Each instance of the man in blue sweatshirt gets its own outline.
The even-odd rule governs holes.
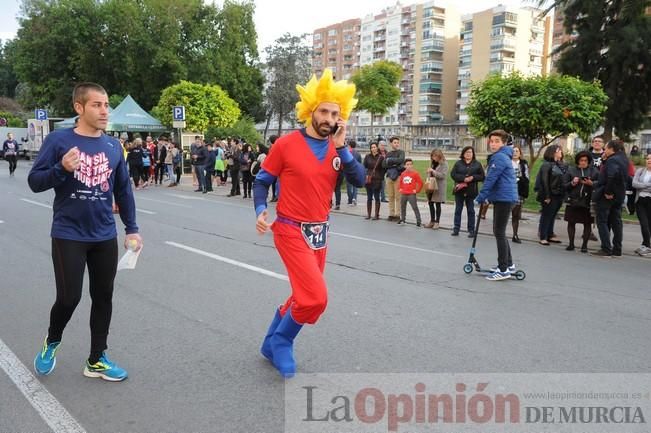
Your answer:
[[[485,278],[494,281],[509,279],[512,272],[515,272],[509,243],[506,234],[506,228],[513,205],[518,202],[517,181],[512,163],[513,152],[511,147],[506,146],[509,134],[502,130],[495,130],[489,134],[489,144],[492,154],[483,187],[475,200],[479,204],[486,202],[494,204],[493,229],[497,244],[498,256],[498,266],[492,269],[492,273]]]
[[[54,131],[47,136],[28,177],[29,186],[35,193],[54,188],[53,220],[51,232],[52,250],[57,296],[51,311],[48,333],[42,348],[35,357],[34,366],[37,373],[46,375],[52,372],[56,364],[56,354],[62,339],[63,332],[81,298],[85,266],[89,272],[89,288],[92,301],[90,318],[91,338],[90,352],[83,375],[117,382],[127,378],[127,372],[109,359],[105,353],[112,311],[112,297],[118,259],[117,231],[112,211],[113,198],[118,205],[120,217],[126,228],[125,248],[138,251],[142,246],[135,215],[135,202],[120,144],[117,140],[104,134],[108,120],[108,96],[103,87],[93,83],[82,83],[75,86],[73,93],[73,106],[79,117],[77,127]]]

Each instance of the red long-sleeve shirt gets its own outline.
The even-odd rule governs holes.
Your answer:
[[[415,194],[421,191],[423,187],[423,181],[418,172],[411,170],[412,171],[405,170],[400,176],[400,186],[399,190],[401,194]]]

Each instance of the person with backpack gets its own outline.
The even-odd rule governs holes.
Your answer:
[[[542,207],[538,232],[540,245],[547,246],[551,243],[558,243],[562,242],[554,234],[554,226],[556,217],[563,203],[565,192],[564,177],[567,170],[567,166],[563,160],[563,152],[561,146],[552,144],[548,146],[544,153],[544,161],[540,169],[536,179],[535,189],[537,193],[537,201],[541,203]]]
[[[225,185],[225,175],[226,167],[224,159],[224,150],[222,147],[222,142],[216,140],[214,144],[215,158],[215,166],[214,164],[215,175],[219,177],[219,186]]]

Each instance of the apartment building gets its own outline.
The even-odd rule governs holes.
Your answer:
[[[465,109],[468,103],[471,82],[481,80],[492,73],[508,74],[513,71],[519,71],[526,75],[544,75],[550,72],[550,52],[552,40],[551,17],[541,17],[541,10],[531,7],[522,8],[503,6],[498,6],[490,9],[463,17],[461,26],[458,78],[457,115],[460,123],[467,123],[468,119]]]
[[[361,30],[360,66],[383,60],[394,61],[403,67],[403,75],[400,83],[401,97],[399,103],[383,116],[376,116],[373,123],[378,127],[376,133],[383,135],[399,134],[401,128],[405,125],[429,125],[454,120],[456,96],[456,66],[458,55],[458,32],[460,17],[452,8],[439,7],[437,2],[431,1],[427,3],[404,6],[399,3],[383,10],[380,14],[370,14],[362,19]],[[358,112],[357,123],[363,130],[371,124],[371,114]]]
[[[399,86],[401,91],[400,102],[387,113],[374,118],[375,134],[385,135],[398,134],[403,125],[428,125],[454,121],[456,113],[456,90],[460,15],[452,8],[446,8],[438,5],[438,1],[431,1],[427,3],[404,6],[399,3],[384,9],[378,14],[370,14],[359,20],[350,20],[315,30],[313,36],[314,57],[313,68],[317,76],[326,67],[332,67],[337,78],[347,78],[360,67],[381,60],[393,61],[403,66],[403,76]],[[365,135],[371,124],[370,113],[355,113],[351,121],[357,135]],[[346,34],[347,29],[358,28],[356,44],[346,41],[346,35],[355,35],[353,30]]]
[[[325,68],[331,68],[336,79],[349,79],[353,72],[359,68],[360,29],[361,19],[350,19],[324,28],[316,29],[313,33],[313,67],[314,73],[320,76]]]

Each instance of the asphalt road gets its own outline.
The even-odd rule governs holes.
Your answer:
[[[135,270],[118,273],[108,354],[130,372],[129,380],[115,385],[81,375],[89,344],[89,298],[87,290],[63,337],[54,374],[35,379],[20,373],[20,365],[7,361],[13,354],[28,370],[47,330],[49,310],[55,295],[49,236],[53,192],[33,194],[26,184],[28,165],[22,160],[14,178],[9,178],[6,166],[0,163],[0,339],[0,395],[0,432],[86,431],[91,432],[278,432],[284,431],[283,380],[257,351],[276,307],[290,292],[283,266],[273,246],[271,235],[256,235],[251,201],[161,187],[137,191],[138,222],[146,244]],[[629,256],[619,260],[598,260],[583,254],[560,255],[558,249],[545,249],[529,243],[512,246],[517,265],[528,273],[525,281],[488,282],[477,274],[465,275],[462,270],[471,240],[450,237],[448,232],[397,226],[381,221],[371,223],[357,216],[337,214],[331,217],[331,236],[326,273],[329,289],[329,306],[318,325],[301,331],[295,349],[299,372],[355,373],[426,372],[650,372],[651,291],[648,260]],[[62,413],[40,415],[28,399],[45,392],[75,421],[58,428],[52,422]],[[479,236],[478,259],[488,266],[496,261],[494,238]],[[17,382],[28,389],[26,398]]]

